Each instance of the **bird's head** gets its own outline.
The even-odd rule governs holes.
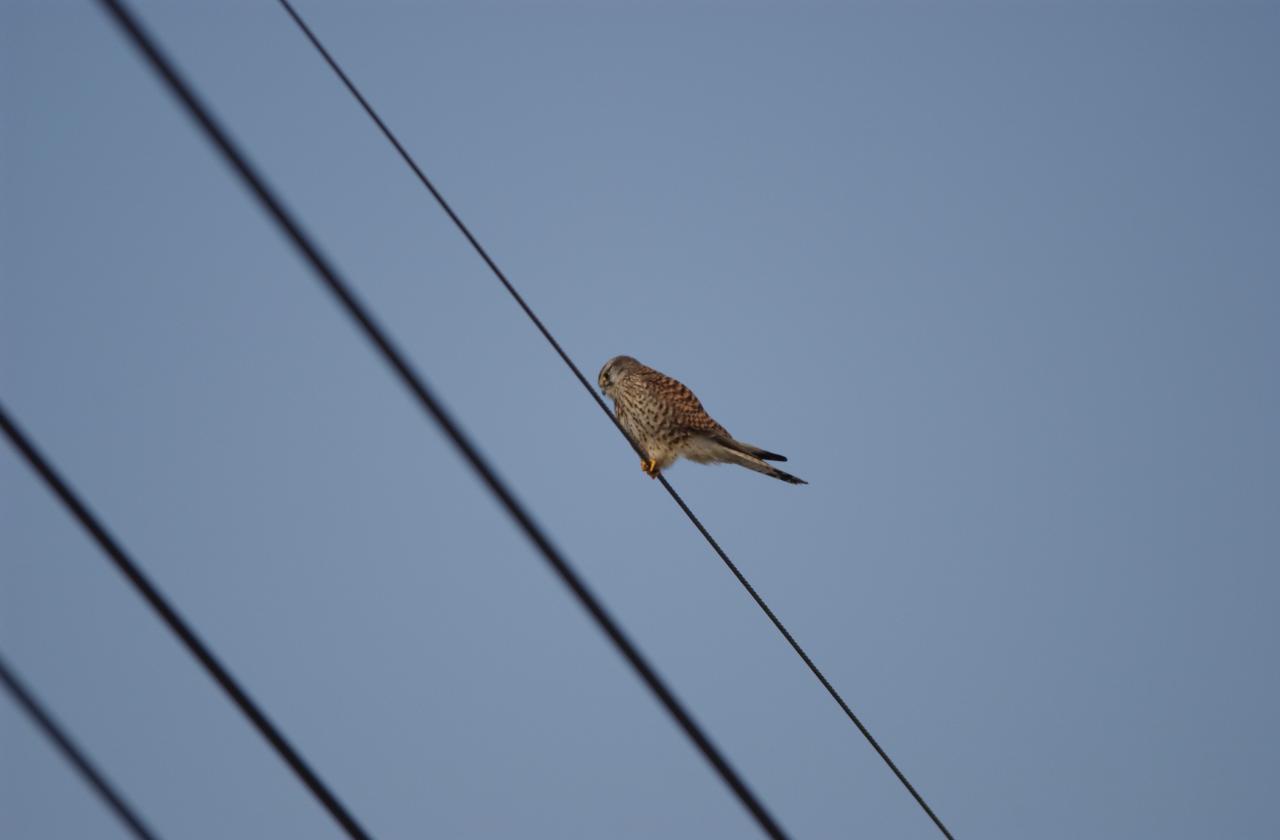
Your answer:
[[[598,385],[607,396],[615,397],[614,390],[618,383],[633,371],[641,366],[639,362],[630,356],[616,356],[608,361],[601,369],[598,376]]]

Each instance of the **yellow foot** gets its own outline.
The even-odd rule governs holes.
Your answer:
[[[653,479],[656,479],[659,473],[658,465],[656,459],[642,459],[641,465],[643,471]]]

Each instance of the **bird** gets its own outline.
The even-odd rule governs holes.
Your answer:
[[[622,355],[610,359],[599,372],[598,384],[605,395],[614,400],[616,418],[627,434],[646,454],[641,461],[642,471],[656,479],[661,471],[681,456],[698,463],[725,463],[736,464],[785,482],[800,485],[809,483],[774,467],[765,461],[787,461],[786,457],[737,440],[710,416],[690,389],[677,380],[639,362],[633,357]]]

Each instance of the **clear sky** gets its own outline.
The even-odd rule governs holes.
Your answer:
[[[299,2],[299,7],[588,375],[623,352],[684,380],[735,435],[787,455],[804,488],[731,467],[674,466],[668,477],[960,838],[1274,837],[1280,739],[1280,444],[1280,11],[1275,4],[1081,3],[728,4]],[[374,835],[381,837],[693,838],[753,836],[751,821],[379,361],[167,93],[92,3],[3,0],[0,20],[0,397]],[[667,497],[274,2],[143,2],[136,7],[512,485],[794,836],[936,838],[936,831]],[[177,838],[337,838],[338,830],[8,447],[0,444],[0,648],[162,835]],[[6,698],[0,698],[0,837],[125,837],[114,819]]]

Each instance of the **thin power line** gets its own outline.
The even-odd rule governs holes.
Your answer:
[[[227,670],[176,609],[165,598],[82,500],[45,457],[0,404],[0,427],[12,443],[122,573],[186,647],[324,807],[353,839],[366,840],[370,837],[237,681]]]
[[[648,455],[630,436],[572,359],[527,303],[474,235],[310,28],[287,0],[277,0],[444,211],[610,420],[642,459]],[[954,840],[951,833],[822,672],[795,639],[664,476],[659,474],[658,478],[663,486],[728,568],[844,712],[948,840]]]
[[[86,753],[44,707],[37,697],[28,689],[0,654],[0,681],[10,693],[18,705],[22,707],[65,757],[134,835],[142,840],[157,840],[158,835],[153,832],[96,767]]]
[[[767,834],[775,838],[786,838],[782,829],[637,648],[486,460],[386,333],[290,213],[142,25],[121,0],[97,0],[108,10],[205,133],[279,226],[379,352],[424,409],[433,418],[559,576]]]

